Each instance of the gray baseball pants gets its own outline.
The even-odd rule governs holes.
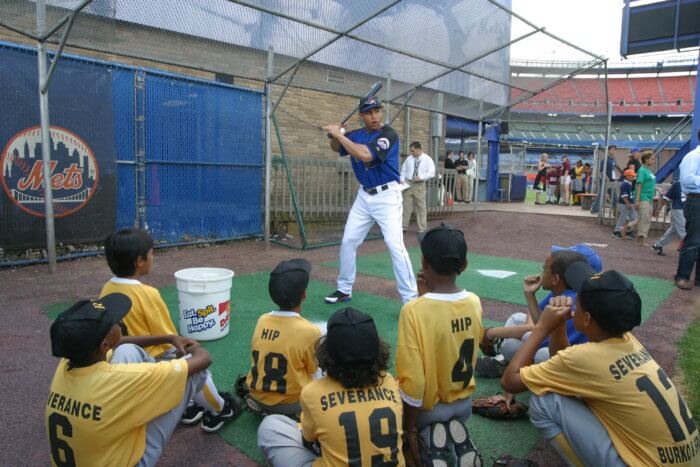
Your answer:
[[[671,209],[671,225],[664,233],[661,238],[656,241],[655,245],[663,248],[666,245],[672,241],[674,235],[677,235],[681,240],[685,238],[686,233],[685,228],[685,218],[682,209]]]
[[[501,352],[507,362],[510,362],[517,352],[522,346],[525,341],[529,338],[531,332],[528,332],[523,335],[522,339],[511,338],[505,339],[501,347]],[[519,312],[511,315],[507,320],[504,327],[507,327],[526,324],[527,320],[527,314]],[[550,356],[548,347],[538,349],[533,359],[534,363],[540,363],[549,359]]]

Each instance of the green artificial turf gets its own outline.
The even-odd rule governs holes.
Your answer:
[[[539,274],[544,258],[541,263],[525,260],[503,257],[473,254],[468,254],[468,269],[458,277],[458,284],[481,297],[521,305],[527,305],[522,290],[522,284],[525,276],[531,274]],[[626,275],[634,283],[642,299],[642,320],[648,319],[673,290],[674,286],[670,281],[640,276]],[[391,260],[388,251],[357,257],[357,269],[358,273],[377,276],[389,279],[394,278]],[[516,272],[516,274],[504,279],[484,276],[476,270],[500,270]],[[414,270],[420,270],[420,251],[418,247],[408,249]],[[324,263],[325,266],[338,268],[338,261]],[[541,299],[546,295],[546,291],[540,290],[537,295]],[[488,317],[488,309],[484,309],[484,316]]]
[[[275,306],[269,298],[267,288],[269,274],[265,272],[239,276],[233,280],[230,332],[227,336],[216,341],[202,343],[212,354],[214,362],[210,369],[219,390],[231,391],[235,376],[248,370],[250,355],[249,351],[250,341],[256,322],[260,314],[273,310]],[[539,435],[526,419],[515,421],[495,421],[473,416],[467,425],[471,436],[487,461],[506,451],[518,456],[524,455],[534,447]],[[398,316],[402,304],[398,301],[355,291],[351,305],[373,315],[381,336],[395,349]],[[226,425],[219,433],[222,438],[256,461],[263,463],[263,457],[257,446],[256,437],[259,418],[245,411],[237,420]],[[311,281],[302,315],[313,322],[325,322],[334,310],[341,308],[346,305],[326,305],[322,299],[332,287],[318,281]],[[179,329],[179,319],[177,291],[174,285],[160,289],[175,324]],[[495,394],[501,390],[497,379],[478,379],[475,396]],[[66,302],[47,306],[43,311],[53,320],[61,310],[67,307]],[[490,326],[500,324],[486,319],[484,324]],[[528,395],[520,396],[522,402],[527,402]]]
[[[694,321],[688,328],[685,334],[680,341],[678,346],[679,354],[679,365],[684,377],[685,394],[689,408],[696,421],[700,420],[700,321]]]

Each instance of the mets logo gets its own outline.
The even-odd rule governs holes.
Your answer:
[[[63,217],[76,212],[87,204],[97,189],[99,180],[99,171],[95,156],[91,148],[77,135],[63,128],[50,126],[50,180],[53,196],[55,217]],[[44,183],[40,127],[36,126],[23,130],[12,137],[5,147],[0,157],[0,179],[4,191],[11,201],[24,211],[35,216],[44,217],[45,188]]]

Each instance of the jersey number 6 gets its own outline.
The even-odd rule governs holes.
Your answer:
[[[67,417],[58,413],[54,412],[48,418],[49,436],[49,440],[52,458],[55,465],[61,467],[73,467],[76,465],[73,451],[67,441],[58,437],[58,427],[61,427],[62,434],[68,438],[72,438],[72,425]]]

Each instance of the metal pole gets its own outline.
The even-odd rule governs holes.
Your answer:
[[[612,104],[611,102],[607,102],[607,125],[605,145],[604,161],[603,170],[601,176],[601,182],[600,186],[601,188],[598,199],[598,223],[602,225],[604,214],[604,206],[606,190],[608,156],[609,146],[610,128],[611,124]],[[614,202],[611,198],[611,209]]]
[[[391,75],[389,72],[386,79],[386,86],[385,109],[385,125],[390,125],[390,118],[391,104],[390,106],[391,98],[391,86],[392,82]]]
[[[476,176],[474,192],[472,193],[473,197],[473,215],[475,216],[477,212],[478,198],[479,193],[480,171],[481,149],[482,131],[483,121],[480,119],[478,122],[478,132],[477,151],[475,167],[476,171]],[[483,113],[482,112],[483,106],[483,101],[480,101],[480,105],[479,114]]]
[[[271,191],[271,170],[272,162],[271,139],[271,118],[272,114],[271,97],[271,79],[273,71],[274,57],[274,50],[271,46],[268,50],[267,61],[267,73],[265,85],[265,197],[264,202],[265,206],[264,217],[264,238],[266,250],[270,249],[270,239],[271,217],[270,209]]]
[[[42,92],[42,83],[46,82],[47,70],[45,42],[38,42],[38,60],[40,111],[42,154],[42,166],[44,190],[45,222],[49,273],[56,273],[56,257],[55,234],[52,190],[51,181],[51,144],[49,120],[48,88]],[[38,35],[45,30],[46,0],[37,0],[37,16],[36,20]]]
[[[403,149],[404,154],[408,154],[409,143],[410,135],[410,107],[406,108],[404,120],[404,151]]]

